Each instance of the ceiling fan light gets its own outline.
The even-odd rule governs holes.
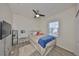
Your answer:
[[[40,15],[36,15],[37,19],[39,16]]]

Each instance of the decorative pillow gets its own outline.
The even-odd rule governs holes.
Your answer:
[[[36,35],[38,36],[39,35],[43,35],[45,33],[41,32],[37,32]]]

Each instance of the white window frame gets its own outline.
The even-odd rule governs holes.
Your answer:
[[[48,34],[56,37],[59,37],[59,29],[60,27],[59,20],[52,20],[54,21],[50,21],[48,24]],[[50,33],[49,29],[50,31],[49,27],[49,23],[53,23],[54,22],[58,22],[57,34],[51,33]]]

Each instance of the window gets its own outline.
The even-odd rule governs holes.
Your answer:
[[[59,32],[59,21],[52,21],[54,22],[50,22],[49,25],[49,35],[54,35],[52,36],[58,37],[59,35],[58,36]]]

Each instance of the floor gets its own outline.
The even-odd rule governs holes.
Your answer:
[[[56,46],[55,48],[50,51],[47,55],[48,56],[74,56],[74,54],[65,50],[61,48]],[[39,51],[35,51],[35,52],[30,55],[33,56],[39,56],[41,55],[37,52]]]
[[[11,56],[40,56],[40,53],[31,45],[29,41],[25,41],[27,42],[24,42],[20,44],[13,47],[9,54]],[[74,54],[68,51],[57,46],[55,48],[50,51],[47,55],[48,56],[74,56]]]

